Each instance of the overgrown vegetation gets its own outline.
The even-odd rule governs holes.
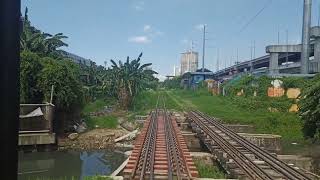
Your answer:
[[[207,165],[200,161],[196,161],[195,164],[199,173],[200,178],[211,178],[222,179],[226,178],[225,174],[218,168],[219,167]]]
[[[181,76],[176,76],[178,77],[174,77],[171,79],[166,79],[162,84],[162,86],[168,89],[179,89],[180,87],[181,82],[182,78]]]
[[[67,127],[68,122],[71,122],[73,114],[79,111],[83,105],[84,101],[84,96],[83,85],[80,80],[81,69],[79,65],[73,63],[68,59],[61,55],[61,52],[60,48],[68,45],[62,41],[67,37],[60,33],[53,35],[43,32],[31,25],[28,16],[28,10],[26,7],[25,15],[23,21],[23,31],[20,40],[21,49],[20,74],[20,103],[41,103],[50,101],[51,91],[53,86],[53,103],[57,112],[55,117],[60,121],[54,121],[54,127],[59,130]],[[72,114],[68,118],[68,114]]]
[[[153,89],[157,87],[158,80],[153,75],[157,73],[150,68],[151,63],[141,64],[142,53],[134,60],[127,59],[124,63],[111,60],[112,66],[108,69],[102,66],[98,66],[90,60],[90,64],[84,63],[77,64],[73,62],[65,56],[65,51],[61,50],[62,47],[68,46],[64,41],[67,37],[60,33],[53,35],[44,32],[31,25],[28,16],[28,9],[26,8],[25,15],[23,19],[23,31],[20,38],[21,50],[21,68],[20,73],[21,85],[20,92],[21,98],[21,103],[36,103],[49,102],[53,86],[53,103],[56,107],[56,122],[59,130],[68,127],[76,121],[80,121],[80,115],[82,107],[88,103],[92,105],[86,106],[82,113],[86,117],[90,120],[89,125],[95,124],[101,127],[116,127],[115,117],[109,116],[94,118],[88,116],[88,112],[93,112],[101,108],[105,104],[99,99],[112,99],[118,101],[120,106],[125,110],[131,108],[136,96],[143,92],[146,89]],[[89,102],[99,101],[94,103]]]
[[[311,81],[310,85],[305,88],[303,93],[301,97],[302,97],[299,104],[300,106],[300,114],[302,118],[303,122],[303,132],[305,137],[307,138],[311,138],[315,140],[319,140],[320,138],[320,76],[319,74]]]
[[[156,72],[147,68],[152,65],[152,63],[142,64],[141,66],[141,62],[142,52],[138,57],[138,58],[130,61],[129,56],[124,64],[120,59],[118,64],[113,60],[111,60],[112,64],[112,68],[107,70],[109,71],[106,74],[106,79],[104,80],[105,84],[104,85],[108,87],[114,95],[118,98],[120,106],[125,109],[127,109],[131,106],[134,99],[136,95],[137,95],[143,90],[147,88],[154,88],[155,84],[158,80],[153,76]]]
[[[223,86],[225,89],[226,94],[230,96],[234,96],[243,89],[244,94],[242,94],[246,97],[250,97],[254,96],[254,91],[258,97],[267,97],[267,94],[268,88],[272,86],[271,83],[276,78],[272,78],[267,76],[256,77],[252,75],[245,75],[243,76],[239,76],[229,81],[223,83]],[[295,77],[284,77],[279,79],[283,82],[282,87],[286,90],[290,88],[303,88],[307,86],[309,81],[305,78]]]
[[[87,114],[91,113],[92,112],[96,112],[102,110],[105,106],[109,106],[113,104],[114,102],[114,100],[112,99],[98,99],[92,102],[87,103],[84,107],[82,111],[82,113]]]
[[[89,128],[112,128],[117,128],[118,122],[117,117],[113,115],[107,115],[103,116],[97,117],[92,117],[88,116],[86,117],[86,121]]]
[[[270,112],[267,107],[259,106],[262,108],[253,108],[249,109],[245,106],[241,106],[231,98],[227,98],[222,96],[213,96],[205,89],[198,90],[200,91],[182,90],[168,91],[168,96],[174,98],[177,103],[175,103],[177,108],[182,108],[186,110],[197,109],[206,113],[210,115],[222,119],[225,123],[244,124],[250,124],[254,126],[257,133],[270,133],[277,134],[281,135],[284,141],[293,142],[303,142],[302,124],[297,114],[286,112]],[[240,98],[238,102],[241,102]]]
[[[273,133],[282,135],[284,140],[289,142],[298,141],[302,142],[304,138],[316,140],[320,138],[320,74],[312,79],[296,77],[289,77],[279,78],[282,82],[281,86],[286,90],[290,88],[300,88],[302,94],[298,100],[294,99],[289,99],[285,96],[275,98],[271,98],[267,96],[268,88],[272,86],[271,82],[276,79],[265,76],[257,77],[250,75],[243,76],[239,76],[222,84],[225,90],[226,96],[211,96],[206,89],[200,87],[198,91],[185,91],[179,90],[178,86],[177,79],[168,80],[164,85],[167,89],[176,89],[169,92],[168,95],[173,101],[176,109],[181,109],[188,110],[196,108],[209,114],[220,118],[229,123],[235,123],[252,124],[256,127],[256,131],[260,133]],[[289,113],[288,111],[291,106],[299,102],[300,113]]]

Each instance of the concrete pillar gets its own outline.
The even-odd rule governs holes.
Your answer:
[[[301,73],[304,74],[310,73],[309,72],[308,68],[309,63],[310,39],[310,35],[311,17],[311,12],[312,0],[304,0],[303,22],[302,33],[302,43],[301,62]]]
[[[317,72],[320,72],[320,38],[316,38],[314,46],[314,59],[317,64]]]
[[[279,68],[278,64],[279,54],[277,53],[270,53],[270,58],[269,69],[269,73],[272,74],[279,74]]]

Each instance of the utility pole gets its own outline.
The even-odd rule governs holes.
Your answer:
[[[254,59],[253,58],[253,48],[254,47],[250,46],[250,52],[251,56],[250,54],[250,60]]]
[[[318,11],[318,22],[317,26],[320,26],[320,2],[318,8],[319,8]]]
[[[256,51],[255,39],[253,42],[253,59],[255,59],[255,49]]]
[[[204,66],[205,52],[205,46],[206,36],[205,38],[206,34],[206,26],[204,23],[203,28],[203,46],[202,61],[202,72],[204,72]]]
[[[235,52],[237,52],[236,57],[237,55],[236,59],[237,57],[237,63],[239,63],[239,52],[238,51],[239,49],[237,47],[237,51]]]
[[[288,39],[288,28],[286,31],[286,66],[288,66],[288,53],[289,55],[288,50],[288,44],[289,46]]]
[[[218,73],[219,70],[219,48],[217,48],[217,66],[216,69]]]
[[[278,27],[278,40],[277,38],[278,42],[277,40],[278,43],[276,44],[280,45],[280,31]]]
[[[309,63],[310,41],[310,34],[311,18],[311,14],[312,0],[304,0],[303,20],[302,35],[302,43],[301,62],[301,74],[308,74],[309,70],[309,66],[308,68]]]

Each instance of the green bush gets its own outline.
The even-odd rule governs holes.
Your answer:
[[[79,71],[77,66],[73,63],[65,60],[59,61],[48,57],[42,59],[43,68],[41,72],[41,75],[38,82],[39,86],[42,90],[46,101],[48,101],[50,97],[51,90],[51,86],[54,85],[53,101],[57,108],[62,109],[72,109],[81,106],[83,103],[83,91],[82,86],[78,78],[79,76]]]
[[[320,74],[319,74],[311,81],[310,85],[306,88],[301,96],[302,97],[299,103],[300,109],[300,113],[303,123],[303,132],[305,137],[308,138],[314,138],[319,139],[320,137]]]
[[[41,76],[42,65],[40,59],[40,58],[37,54],[27,51],[23,51],[20,55],[21,60],[20,63],[20,102],[23,103],[41,103],[43,98],[43,95],[38,83],[39,79]]]
[[[116,116],[108,115],[107,116],[95,117],[88,116],[84,119],[86,119],[86,122],[89,128],[95,128],[97,125],[100,128],[108,128],[112,129],[117,128],[118,124],[118,121]]]
[[[225,174],[217,167],[212,165],[212,166],[204,164],[200,161],[196,161],[195,164],[199,173],[199,176],[202,178],[217,178],[222,179],[226,178]]]

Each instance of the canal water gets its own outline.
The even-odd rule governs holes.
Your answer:
[[[27,180],[42,179],[46,180],[55,179],[69,179],[74,178],[75,180],[80,179],[80,180],[87,176],[102,175],[110,175],[125,159],[124,154],[116,152],[108,151],[85,151],[81,152],[69,151],[57,151],[55,152],[43,152],[21,153],[20,152],[19,157],[18,180]]]

